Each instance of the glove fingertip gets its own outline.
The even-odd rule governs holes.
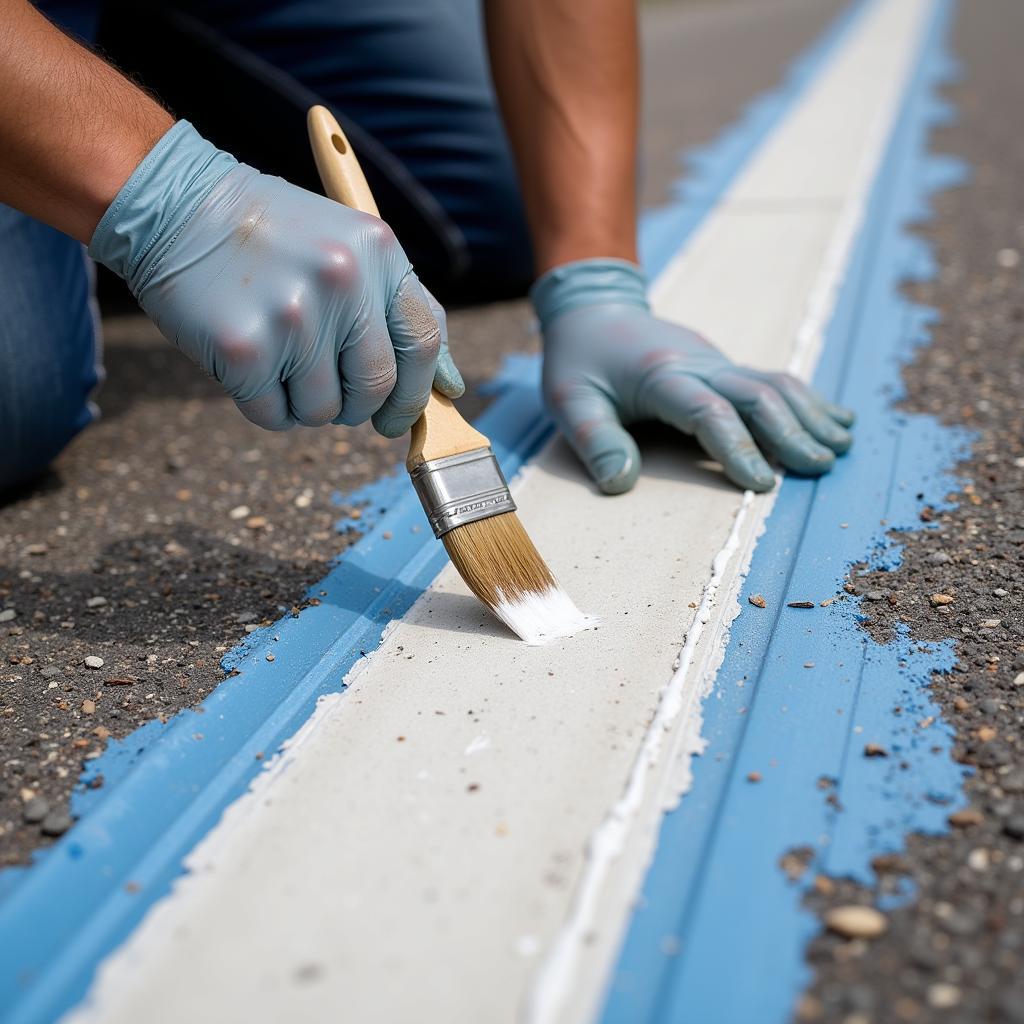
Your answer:
[[[602,453],[589,462],[588,470],[599,488],[605,495],[615,495],[625,493],[632,489],[638,478],[640,470],[640,456],[634,445],[632,452],[626,448]]]
[[[371,418],[371,422],[375,430],[384,437],[391,439],[399,438],[408,431],[419,417],[419,413],[414,417],[393,415],[376,413]]]
[[[433,387],[441,393],[450,399],[456,399],[465,394],[466,386],[462,375],[447,352],[442,352],[436,365]]]
[[[846,407],[832,403],[828,403],[826,407],[827,411],[831,418],[845,428],[851,427],[854,423],[856,419],[856,415],[855,411]]]

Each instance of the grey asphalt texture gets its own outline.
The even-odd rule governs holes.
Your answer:
[[[884,642],[900,622],[923,641],[956,637],[959,661],[952,673],[934,677],[933,694],[956,733],[954,756],[974,771],[966,786],[970,810],[953,815],[952,831],[939,837],[910,836],[905,854],[876,862],[877,885],[869,891],[839,880],[818,879],[812,903],[816,910],[852,903],[872,904],[902,881],[910,881],[918,894],[910,903],[888,914],[887,932],[873,941],[822,933],[808,951],[815,977],[796,1014],[796,1020],[862,1024],[1024,1022],[1024,491],[1024,135],[1020,132],[1024,74],[1018,48],[1024,37],[1024,6],[1015,0],[961,3],[952,44],[965,66],[966,78],[947,92],[959,109],[960,121],[933,134],[933,150],[965,157],[973,169],[971,183],[937,196],[937,217],[920,231],[934,245],[941,270],[936,280],[909,290],[910,295],[942,312],[933,340],[906,370],[907,408],[970,427],[980,435],[969,460],[959,468],[964,482],[955,511],[936,514],[930,530],[898,536],[906,545],[903,565],[895,571],[851,576],[856,591],[874,598],[863,605],[872,637]],[[933,605],[933,594],[952,596],[951,604]]]
[[[104,415],[72,444],[38,485],[0,500],[0,866],[24,864],[70,826],[69,800],[85,761],[100,754],[109,738],[122,738],[146,722],[200,702],[223,678],[220,657],[245,637],[245,626],[273,621],[299,607],[305,591],[358,534],[338,534],[334,524],[347,510],[333,501],[388,472],[404,457],[404,443],[384,440],[369,429],[323,428],[270,435],[247,423],[215,385],[165,342],[143,316],[119,314],[105,317],[106,381],[97,399]],[[789,62],[815,38],[842,7],[842,0],[691,0],[651,5],[643,10],[645,58],[644,205],[662,203],[681,172],[679,150],[709,142],[758,94],[778,83]],[[470,417],[487,402],[477,387],[496,373],[506,353],[537,350],[529,307],[522,301],[452,312],[448,318],[453,352],[471,389],[460,407]]]

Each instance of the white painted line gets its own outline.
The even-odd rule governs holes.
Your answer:
[[[379,650],[350,673],[346,694],[323,699],[316,714],[190,857],[190,873],[150,912],[133,937],[105,965],[79,1021],[328,1021],[569,1022],[591,1018],[656,835],[661,811],[685,790],[691,753],[699,747],[700,700],[713,682],[740,581],[771,499],[742,496],[687,453],[652,451],[635,492],[614,500],[595,496],[561,445],[547,448],[514,488],[524,523],[571,595],[603,625],[558,645],[532,649],[499,633],[450,568],[388,634]],[[929,5],[927,0],[882,0],[859,22],[805,99],[766,141],[732,190],[654,287],[659,313],[700,328],[737,358],[768,367],[810,367]]]

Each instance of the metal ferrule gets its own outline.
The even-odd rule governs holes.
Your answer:
[[[436,537],[440,537],[459,526],[506,512],[516,511],[516,507],[494,454],[489,447],[438,459],[423,462],[411,471],[410,476]]]

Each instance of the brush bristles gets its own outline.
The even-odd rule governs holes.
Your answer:
[[[595,619],[580,612],[554,578],[514,512],[508,512],[460,526],[445,534],[442,539],[453,564],[469,587],[502,621],[528,644],[542,644],[595,625]]]

